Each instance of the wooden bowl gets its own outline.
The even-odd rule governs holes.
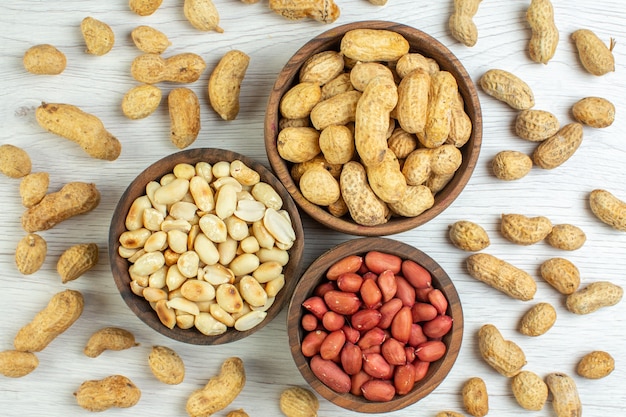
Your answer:
[[[480,103],[475,85],[464,67],[448,48],[434,38],[419,30],[402,24],[383,21],[363,21],[338,26],[320,34],[308,42],[291,57],[279,74],[268,99],[264,130],[266,151],[272,169],[293,197],[300,208],[318,222],[334,230],[353,235],[368,236],[380,236],[398,233],[415,228],[431,220],[448,207],[459,195],[469,180],[476,165],[482,141],[482,119]],[[386,223],[374,226],[363,226],[356,223],[347,215],[340,218],[335,217],[324,208],[309,202],[302,194],[289,172],[292,164],[282,159],[277,150],[280,114],[279,106],[282,97],[291,87],[298,83],[299,70],[305,61],[311,56],[326,50],[339,50],[340,41],[345,33],[356,28],[384,29],[399,33],[407,39],[410,45],[410,52],[418,52],[437,61],[441,69],[448,71],[456,78],[460,92],[465,102],[465,109],[473,124],[473,131],[469,140],[461,149],[463,161],[452,180],[439,192],[435,195],[435,201],[432,207],[416,217],[393,217]]]
[[[123,299],[130,309],[146,324],[158,332],[175,340],[192,344],[205,345],[223,344],[241,339],[259,330],[275,317],[287,303],[300,276],[301,271],[300,262],[304,247],[304,236],[300,216],[296,206],[289,194],[272,172],[260,163],[243,155],[223,149],[200,148],[181,151],[168,156],[152,164],[139,174],[122,195],[112,217],[109,234],[109,253],[110,263],[115,283]],[[126,231],[125,220],[130,207],[135,199],[145,194],[146,184],[154,180],[158,180],[164,175],[172,172],[173,168],[180,163],[188,163],[194,165],[198,162],[203,161],[213,164],[219,161],[232,161],[240,160],[259,173],[262,181],[267,183],[275,189],[283,200],[283,208],[289,213],[296,236],[295,242],[289,250],[290,260],[284,267],[285,285],[278,293],[263,322],[249,330],[239,331],[231,327],[225,333],[215,336],[207,336],[195,328],[183,329],[176,326],[171,329],[162,324],[148,301],[132,292],[130,286],[129,261],[118,254],[120,244],[119,239],[121,234]]]
[[[347,241],[332,248],[320,256],[307,268],[295,289],[288,308],[288,333],[291,352],[294,360],[303,377],[318,394],[337,405],[356,412],[373,413],[391,412],[408,406],[427,396],[442,382],[450,371],[457,358],[462,342],[464,320],[461,303],[457,292],[450,278],[437,262],[421,251],[407,244],[384,237],[362,237]],[[411,259],[429,271],[432,277],[432,287],[440,289],[448,301],[447,315],[451,316],[453,320],[452,328],[442,339],[447,346],[447,351],[442,358],[430,364],[427,374],[421,381],[417,382],[411,391],[405,395],[396,395],[390,402],[370,402],[362,396],[356,396],[350,393],[342,394],[335,392],[319,380],[310,369],[309,359],[302,354],[301,347],[305,332],[301,323],[302,315],[308,311],[302,307],[302,303],[314,294],[315,288],[322,282],[327,281],[326,273],[331,265],[349,255],[363,256],[369,251],[377,251],[396,255],[403,259]]]

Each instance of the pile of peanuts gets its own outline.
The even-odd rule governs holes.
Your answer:
[[[283,268],[289,261],[289,250],[295,241],[296,235],[288,213],[282,208],[283,200],[272,186],[261,180],[259,173],[238,160],[213,163],[200,162],[195,165],[181,163],[175,166],[172,172],[146,185],[146,194],[134,199],[125,220],[126,230],[120,236],[119,254],[130,262],[131,291],[149,301],[162,323],[169,328],[177,326],[184,329],[195,328],[205,335],[219,335],[231,328],[241,331],[249,330],[263,321],[277,294],[285,284]]]

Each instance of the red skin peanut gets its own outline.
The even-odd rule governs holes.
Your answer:
[[[339,357],[342,348],[345,343],[346,339],[345,335],[342,330],[338,330],[330,333],[325,338],[320,346],[320,356],[324,359],[330,360],[334,360]]]
[[[329,268],[326,274],[326,276],[329,280],[333,281],[337,280],[340,275],[350,272],[354,273],[360,270],[363,263],[363,257],[356,255],[350,255],[338,261]]]
[[[433,362],[443,357],[446,351],[446,345],[442,341],[436,340],[430,340],[419,345],[416,349],[416,355],[418,359],[427,362]]]
[[[388,379],[392,376],[393,372],[393,368],[384,358],[381,354],[377,353],[363,353],[363,370],[370,375],[375,378],[382,379]]]
[[[319,322],[316,316],[311,313],[307,313],[302,316],[301,322],[302,328],[306,331],[312,331],[318,328]]]
[[[352,386],[350,392],[352,394],[356,396],[363,396],[361,388],[364,383],[373,379],[370,375],[362,370],[357,373],[351,376],[351,382]]]
[[[396,391],[394,385],[389,381],[373,379],[364,383],[361,388],[364,397],[370,401],[383,402],[391,401],[395,395]]]
[[[342,349],[340,356],[341,365],[345,372],[350,375],[354,375],[360,372],[362,368],[363,354],[360,348],[356,345],[350,342],[346,342]]]
[[[359,291],[364,280],[362,276],[356,273],[344,273],[338,277],[337,282],[337,287],[341,290],[347,292],[351,292],[355,293],[359,292]]]
[[[379,308],[382,304],[382,294],[376,282],[372,279],[364,280],[359,291],[361,298],[363,302],[367,308],[374,309]]]
[[[302,304],[303,307],[310,312],[315,315],[318,319],[322,320],[324,313],[328,312],[328,307],[325,301],[322,297],[316,296],[312,296],[305,300]]]
[[[412,363],[408,363],[396,367],[394,371],[394,376],[393,380],[397,395],[404,395],[408,393],[413,389],[415,382],[415,368]]]
[[[364,350],[377,345],[381,345],[387,337],[385,331],[375,326],[374,328],[362,334],[357,344],[358,344],[361,349]]]
[[[382,344],[381,349],[381,354],[389,364],[394,365],[403,365],[407,363],[405,348],[405,344],[400,342],[393,338],[389,338]]]
[[[413,318],[413,322],[417,323],[431,320],[437,317],[438,313],[437,309],[433,305],[429,303],[421,302],[416,302],[411,308]]]
[[[423,323],[422,327],[424,334],[428,337],[432,339],[437,339],[442,337],[450,331],[452,327],[453,321],[451,317],[447,315],[439,315],[431,320],[427,322]]]
[[[320,381],[333,390],[338,393],[349,393],[352,385],[350,376],[341,369],[341,367],[333,361],[323,359],[320,355],[316,355],[311,358],[310,365],[311,370]]]
[[[346,336],[346,341],[352,343],[356,344],[359,340],[361,336],[360,332],[349,325],[345,324],[342,328],[343,331]]]
[[[417,289],[426,288],[431,287],[432,283],[432,277],[429,271],[414,261],[407,259],[402,261],[401,269],[403,277]]]
[[[382,313],[378,310],[372,309],[363,309],[358,311],[351,316],[350,320],[352,327],[360,331],[361,332],[370,330],[378,325],[382,317]]]
[[[328,333],[322,330],[317,330],[306,334],[302,341],[301,350],[305,357],[311,357],[319,354],[322,343],[328,334]]]
[[[333,281],[328,281],[318,285],[315,289],[313,295],[321,297],[323,297],[326,292],[337,289],[336,287],[336,283]]]
[[[437,309],[438,313],[442,315],[446,313],[448,306],[448,302],[445,296],[441,290],[437,289],[434,289],[428,293],[428,301]]]
[[[383,329],[386,329],[390,327],[393,319],[398,311],[402,308],[403,304],[399,298],[393,298],[382,305],[379,310],[382,316],[378,326]]]
[[[412,319],[411,308],[405,305],[396,314],[392,321],[391,326],[391,335],[397,340],[401,342],[406,344],[408,342],[411,335]]]
[[[396,276],[397,288],[396,297],[401,299],[404,305],[411,307],[416,301],[416,291],[414,287],[404,278],[400,276]]]
[[[382,295],[382,299],[383,303],[387,302],[395,297],[397,290],[397,286],[396,277],[394,273],[390,270],[386,270],[379,274],[377,281],[376,281],[380,290]]]
[[[414,348],[427,341],[428,337],[424,334],[423,329],[421,325],[414,322],[411,327],[411,334],[409,338],[408,345]]]
[[[321,321],[324,328],[329,331],[333,331],[341,329],[345,324],[346,321],[344,316],[329,309],[323,316]]]
[[[364,258],[364,262],[368,269],[376,274],[380,274],[386,270],[391,270],[395,274],[399,273],[401,270],[402,259],[395,255],[381,252],[377,251],[371,251],[366,254]]]
[[[323,300],[328,308],[340,314],[347,315],[352,315],[361,307],[362,302],[356,294],[335,290],[331,290],[324,294]]]
[[[413,368],[414,366],[415,378],[414,376],[415,382],[417,382],[423,379],[426,375],[428,371],[431,362],[427,362],[417,359],[412,362]]]

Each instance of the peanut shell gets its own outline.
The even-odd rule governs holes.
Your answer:
[[[173,349],[163,346],[153,346],[149,355],[148,360],[149,366],[152,372],[157,379],[165,384],[174,385],[181,383],[184,379],[185,373],[185,366],[182,359]]]
[[[32,163],[30,157],[27,152],[23,149],[14,145],[8,144],[0,145],[0,172],[5,175],[11,178],[21,178],[31,173]]]
[[[34,273],[40,269],[44,262],[47,254],[47,244],[44,238],[37,234],[33,233],[30,233],[23,237],[18,243],[15,254],[15,260],[18,271],[26,276]]]
[[[23,60],[24,67],[29,73],[40,75],[57,75],[62,73],[66,69],[67,61],[65,54],[51,44],[39,44],[31,47],[24,53]]]
[[[615,121],[615,107],[609,100],[598,97],[586,97],[575,103],[572,107],[572,113],[574,118],[579,122],[591,127],[598,128],[604,128],[609,126]]]
[[[492,161],[492,168],[495,176],[499,179],[506,181],[512,181],[520,179],[527,175],[531,171],[533,164],[532,159],[527,155],[519,151],[507,150],[498,152]]]
[[[597,350],[588,353],[581,358],[577,365],[576,370],[577,374],[585,378],[592,379],[599,379],[608,376],[615,368],[615,360],[609,353]]]
[[[549,391],[547,386],[543,379],[535,373],[530,371],[523,370],[511,378],[511,388],[514,396],[519,405],[526,410],[537,411],[542,410],[548,398]]]
[[[561,165],[571,158],[582,143],[583,137],[583,129],[582,124],[575,122],[564,126],[554,135],[540,143],[532,154],[533,163],[542,169],[553,169]]]
[[[448,226],[448,236],[454,246],[462,250],[476,252],[487,248],[490,244],[490,239],[485,229],[477,223],[465,220],[460,220]]]
[[[545,302],[535,304],[535,305],[525,312],[520,321],[519,330],[522,334],[529,336],[539,336],[547,332],[555,323],[557,316],[556,311],[552,305]]]

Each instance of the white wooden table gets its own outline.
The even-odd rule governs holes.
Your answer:
[[[484,123],[483,146],[475,173],[459,198],[438,218],[414,230],[390,237],[410,243],[431,255],[448,271],[461,295],[465,317],[464,341],[457,362],[447,379],[427,398],[392,415],[431,416],[444,409],[464,412],[460,394],[462,383],[474,375],[486,380],[492,416],[553,416],[550,403],[540,412],[522,411],[510,392],[509,381],[485,364],[477,351],[476,332],[483,324],[492,323],[527,352],[527,369],[543,375],[556,370],[575,376],[586,416],[624,415],[626,404],[623,382],[626,378],[626,303],[578,317],[565,310],[563,298],[539,276],[538,266],[554,255],[569,258],[581,271],[583,285],[602,279],[626,286],[626,235],[599,222],[589,210],[588,195],[593,188],[604,188],[626,199],[626,118],[626,84],[623,77],[626,59],[626,16],[621,0],[553,1],[561,37],[555,57],[547,66],[530,62],[526,50],[530,34],[523,15],[529,2],[483,1],[475,18],[480,41],[471,49],[452,39],[446,27],[453,1],[429,2],[390,0],[386,6],[373,6],[365,0],[337,0],[343,14],[329,26],[309,20],[288,21],[269,10],[266,0],[250,6],[235,0],[216,0],[224,33],[204,33],[192,28],[184,18],[181,1],[166,1],[154,15],[141,18],[130,11],[126,0],[104,2],[68,0],[56,2],[4,0],[0,6],[0,143],[16,144],[30,153],[34,171],[49,171],[52,191],[72,180],[95,182],[103,195],[99,207],[88,215],[76,217],[42,234],[48,242],[48,256],[41,270],[25,277],[16,270],[13,251],[24,234],[19,222],[23,211],[18,194],[19,180],[0,177],[0,198],[3,213],[0,228],[0,265],[2,284],[0,308],[0,350],[11,349],[14,334],[44,306],[53,293],[68,287],[82,291],[87,301],[82,317],[39,355],[40,365],[32,374],[20,379],[0,378],[0,414],[7,416],[60,416],[89,414],[77,406],[72,394],[82,381],[122,372],[142,389],[141,401],[132,409],[107,411],[108,416],[136,415],[183,416],[186,397],[216,373],[223,359],[236,354],[244,360],[248,378],[244,391],[226,411],[242,407],[252,416],[279,416],[278,397],[285,387],[305,384],[290,357],[284,311],[269,325],[246,340],[214,347],[187,345],[164,338],[138,320],[121,300],[111,276],[107,256],[107,233],[112,211],[128,183],[148,164],[176,150],[169,141],[169,121],[165,105],[147,119],[132,122],[121,115],[120,104],[123,94],[136,83],[129,74],[130,61],[139,53],[128,35],[133,28],[144,23],[165,32],[174,43],[166,53],[193,52],[203,55],[209,67],[200,80],[191,85],[202,101],[202,130],[193,147],[217,147],[237,151],[267,163],[263,142],[263,118],[267,97],[280,68],[306,40],[334,26],[359,20],[382,19],[411,25],[438,38],[457,55],[475,81],[489,68],[507,69],[526,80],[535,92],[537,108],[552,111],[563,124],[572,121],[570,106],[580,98],[593,95],[607,98],[617,106],[617,120],[608,129],[585,128],[583,145],[567,163],[551,171],[534,168],[527,177],[515,182],[500,182],[490,171],[490,161],[497,152],[510,148],[530,153],[534,145],[514,136],[512,125],[516,112],[480,91]],[[463,264],[468,254],[453,247],[446,237],[447,225],[461,219],[473,220],[487,229],[493,243],[486,251],[525,269],[537,279],[539,289],[533,302],[514,301],[468,276]],[[121,157],[112,163],[89,158],[74,144],[43,131],[35,121],[34,110],[42,101],[71,103],[101,118],[106,127],[124,143]],[[565,253],[542,243],[524,248],[508,242],[498,232],[501,213],[548,216],[554,223],[571,223],[583,228],[588,238],[583,248]],[[210,109],[205,92],[209,71],[224,53],[234,48],[248,53],[252,60],[241,90],[241,111],[235,121],[224,122]],[[605,41],[616,37],[616,71],[600,78],[583,71],[569,35],[578,28],[591,28]],[[71,244],[95,241],[102,253],[97,267],[74,282],[61,284],[55,269],[57,256]],[[168,345],[178,351],[188,366],[184,383],[169,387],[156,381],[147,367],[147,353],[154,344]],[[141,346],[121,352],[106,352],[94,360],[83,355],[83,345],[93,331],[112,324],[133,331]],[[37,43],[53,43],[68,56],[67,70],[60,76],[35,76],[22,69],[24,50]],[[111,53],[100,57],[85,55],[79,24],[88,15],[111,24],[117,38]],[[537,301],[551,302],[559,312],[556,324],[548,333],[534,339],[516,331],[520,316]],[[617,369],[603,380],[587,380],[575,375],[575,365],[585,353],[598,349],[612,353]],[[328,231],[305,216],[305,264],[333,245],[354,237]],[[357,415],[321,399],[319,416]]]

